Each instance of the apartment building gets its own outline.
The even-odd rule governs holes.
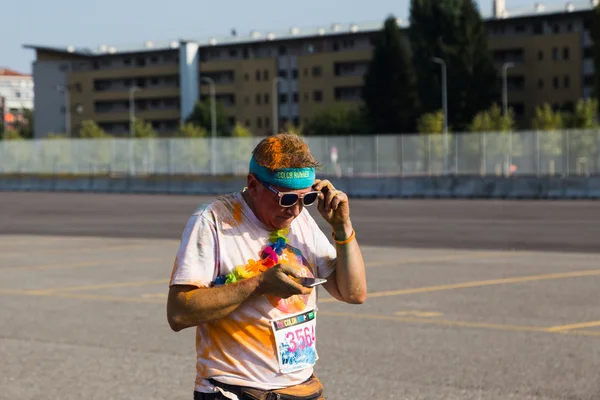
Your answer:
[[[297,126],[306,123],[316,112],[335,103],[359,105],[363,77],[372,54],[373,38],[383,25],[381,21],[371,24],[334,24],[328,27],[305,29],[293,27],[285,33],[253,32],[245,36],[232,35],[228,37],[166,42],[147,42],[138,47],[122,48],[102,45],[95,49],[62,48],[30,45],[24,46],[36,51],[33,73],[35,84],[35,137],[44,137],[50,132],[77,132],[83,120],[92,119],[113,135],[127,135],[132,114],[151,123],[159,133],[169,136],[188,115],[197,100],[209,95],[211,83],[215,85],[216,97],[224,106],[230,125],[240,122],[257,135],[268,135],[274,130],[274,117],[280,127],[289,122]],[[495,0],[493,15],[485,20],[488,26],[490,49],[500,71],[506,68],[509,103],[521,121],[529,121],[537,105],[547,102],[562,108],[570,108],[578,98],[590,96],[594,70],[591,56],[590,15],[598,0],[588,0],[551,6],[538,5],[525,10],[507,10],[503,0]],[[406,29],[406,24],[399,20],[401,26]]]

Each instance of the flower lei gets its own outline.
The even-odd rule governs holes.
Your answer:
[[[246,265],[235,267],[231,273],[217,277],[215,284],[217,285],[230,284],[238,281],[256,276],[271,268],[279,263],[279,258],[289,242],[287,236],[289,232],[289,228],[271,232],[269,239],[270,241],[260,254],[261,258],[258,262],[250,258]]]

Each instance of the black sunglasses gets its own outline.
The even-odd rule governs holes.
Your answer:
[[[276,189],[270,185],[264,182],[257,178],[258,182],[263,186],[268,189],[279,197],[279,205],[283,207],[291,207],[297,204],[301,198],[304,206],[309,206],[315,203],[318,199],[319,191],[313,191],[302,194],[294,193],[296,192],[281,192]]]

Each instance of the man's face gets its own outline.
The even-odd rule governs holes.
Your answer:
[[[248,191],[254,201],[254,205],[255,211],[259,220],[272,229],[283,229],[289,227],[295,218],[301,213],[304,206],[301,199],[294,206],[288,207],[282,207],[279,203],[279,196],[261,184],[253,175],[249,175],[248,182]],[[279,192],[292,192],[301,195],[313,191],[312,187],[304,189],[296,190],[270,185]]]

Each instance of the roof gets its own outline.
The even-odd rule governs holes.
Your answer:
[[[232,35],[224,37],[194,38],[181,38],[172,40],[156,41],[147,41],[141,45],[110,46],[103,44],[94,49],[89,47],[77,48],[73,46],[59,47],[31,45],[24,45],[24,48],[72,54],[82,56],[102,56],[111,54],[165,51],[178,49],[181,43],[196,43],[202,47],[248,44],[274,41],[293,40],[313,37],[343,35],[374,32],[380,30],[383,26],[383,21],[370,22],[339,24],[333,24],[328,27],[320,26],[303,28],[293,27],[284,32],[265,32],[253,31],[244,36],[238,35]],[[564,2],[547,4],[539,2],[532,6],[526,8],[512,9],[507,10],[504,15],[499,18],[488,15],[483,17],[487,20],[504,20],[514,18],[534,17],[543,15],[560,14],[589,11],[593,9],[592,0],[576,0]],[[408,27],[408,19],[397,18],[398,24],[402,27]]]
[[[0,77],[21,77],[26,78],[31,77],[31,75],[20,73],[16,71],[6,68],[0,68]]]

